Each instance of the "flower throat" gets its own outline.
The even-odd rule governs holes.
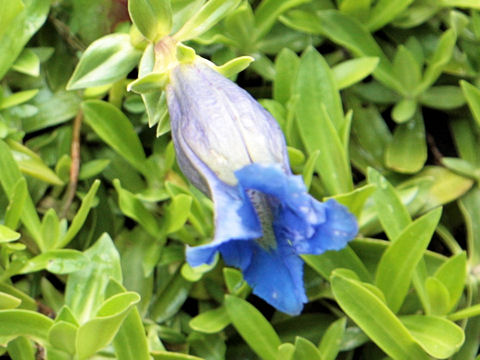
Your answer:
[[[258,217],[262,228],[262,232],[263,236],[257,239],[256,240],[260,246],[266,250],[272,250],[276,248],[276,240],[274,231],[273,226],[273,217],[271,205],[266,195],[256,190],[251,189],[247,189],[246,193],[250,201],[253,206]]]

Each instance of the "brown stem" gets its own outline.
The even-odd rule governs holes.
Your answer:
[[[67,25],[63,22],[50,14],[49,19],[54,26],[57,31],[64,40],[68,43],[70,47],[77,51],[84,51],[86,47],[79,38],[78,38],[72,33]]]
[[[427,142],[429,145],[430,150],[434,158],[434,162],[438,165],[442,164],[442,161],[443,155],[440,151],[436,145],[435,139],[434,138],[431,134],[427,134]]]
[[[72,135],[71,152],[71,156],[70,177],[68,186],[65,194],[60,216],[63,218],[66,216],[75,196],[76,191],[78,182],[79,171],[80,167],[80,132],[83,118],[83,114],[81,110],[79,110],[74,120],[73,125]]]

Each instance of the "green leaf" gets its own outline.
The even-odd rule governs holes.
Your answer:
[[[30,49],[26,48],[22,52],[18,57],[12,67],[12,69],[18,72],[32,76],[37,77],[40,73],[40,58],[35,52]]]
[[[334,360],[336,359],[341,347],[343,337],[345,333],[346,323],[347,318],[341,318],[331,324],[323,336],[321,341],[319,345],[319,349],[321,356],[321,360]]]
[[[64,237],[60,239],[57,245],[57,248],[61,248],[65,246],[75,237],[82,227],[89,213],[91,208],[93,207],[96,193],[100,185],[100,181],[98,179],[93,182],[91,187],[83,199],[81,205],[79,209],[75,215],[69,227],[67,232]]]
[[[170,318],[177,313],[177,312],[184,303],[187,298],[192,286],[192,283],[183,278],[179,270],[169,282],[165,289],[161,292],[157,292],[156,296],[151,305],[151,316],[156,322],[160,323]]]
[[[230,11],[236,8],[240,4],[240,0],[210,0],[201,7],[181,28],[173,37],[180,42],[183,42],[195,38],[204,33],[217,23]]]
[[[444,359],[448,358],[456,352],[464,342],[465,338],[463,331],[459,326],[450,321],[440,317],[417,315],[411,315],[400,318],[402,322],[405,325],[415,340],[427,353],[435,358]]]
[[[333,67],[332,69],[336,84],[338,90],[340,90],[348,87],[362,80],[371,74],[377,66],[379,62],[379,58],[375,57],[360,57],[360,58],[348,60],[341,63]]]
[[[457,108],[463,106],[466,102],[466,98],[462,92],[463,86],[461,90],[461,88],[457,86],[442,85],[431,87],[421,94],[419,100],[422,105],[432,108],[442,110],[449,110]],[[460,81],[461,85],[464,81]]]
[[[225,282],[225,284],[229,292],[234,294],[241,289],[241,288],[245,283],[243,277],[243,275],[240,270],[232,268],[226,267],[224,268],[223,269],[223,274]]]
[[[33,89],[31,90],[19,91],[7,97],[0,98],[0,110],[3,110],[8,108],[13,107],[26,102],[36,96],[39,90],[37,89]]]
[[[156,237],[164,233],[162,229],[159,224],[159,222],[137,197],[130,192],[122,188],[119,179],[114,179],[113,184],[118,194],[119,200],[119,206],[123,213],[127,216],[133,219],[143,226],[145,229],[151,236]]]
[[[290,343],[284,343],[279,346],[276,360],[291,360],[293,356],[295,349],[294,345]]]
[[[122,277],[120,263],[119,255],[111,239],[107,234],[103,234],[95,243],[95,244],[83,253],[91,261],[83,269],[69,275],[65,292],[65,303],[71,310],[80,323],[84,323],[95,315],[100,307],[105,297],[105,290],[111,277],[120,282]]]
[[[50,0],[25,1],[24,9],[19,11],[23,5],[17,1],[4,1],[0,2],[0,8],[2,8],[2,20],[0,23],[0,54],[2,54],[0,61],[0,79],[2,79],[6,73],[13,64],[25,45],[33,35],[43,24],[48,14],[50,6]]]
[[[130,17],[132,21],[145,38],[155,43],[161,39],[164,36],[170,33],[172,26],[172,12],[170,0],[132,0],[128,2],[128,9]]]
[[[4,35],[3,34],[8,28],[17,15],[23,10],[24,10],[25,6],[21,0],[0,0],[0,7],[3,11],[2,16],[0,20],[0,36]]]
[[[28,194],[27,184],[25,178],[21,177],[17,182],[13,188],[8,207],[7,208],[4,221],[6,226],[10,227],[12,229],[17,229],[24,207],[25,202],[27,198]]]
[[[316,165],[320,154],[320,150],[314,150],[309,156],[302,171],[302,177],[303,177],[306,188],[309,189],[311,185],[315,170]]]
[[[469,190],[472,186],[473,180],[456,174],[453,172],[443,167],[437,166],[427,166],[410,181],[403,183],[402,188],[410,184],[427,180],[431,180],[431,185],[427,187],[422,195],[424,204],[421,210],[425,211],[459,198]]]
[[[6,140],[11,149],[13,155],[16,160],[19,167],[22,172],[26,174],[39,179],[50,184],[55,185],[63,185],[63,181],[58,177],[56,173],[49,168],[43,161],[41,157],[31,150],[25,146],[15,141],[11,140]]]
[[[338,132],[344,125],[344,118],[339,96],[330,70],[326,62],[314,48],[308,48],[301,58],[295,92],[299,97],[295,107],[297,125],[304,144],[310,154],[317,150],[320,150],[316,168],[320,175],[324,185],[330,194],[336,194],[351,191],[353,187],[349,164]]]
[[[217,335],[212,335],[202,334],[197,332],[193,332],[189,335],[187,340],[191,347],[194,353],[201,356],[205,359],[216,359],[220,360],[225,358],[226,352],[227,347],[223,338]]]
[[[255,10],[255,24],[256,32],[255,41],[261,39],[268,33],[275,23],[276,19],[283,13],[289,9],[310,1],[311,0],[263,0],[260,4]]]
[[[352,162],[366,175],[368,167],[374,167],[378,169],[384,168],[384,155],[386,147],[391,141],[392,137],[390,131],[376,106],[370,105],[365,106],[358,97],[346,96],[346,106],[353,111],[352,130],[350,144],[350,154]],[[386,89],[382,86],[383,91]]]
[[[306,92],[310,91],[309,99],[319,104],[323,103],[330,118],[337,131],[343,128],[345,120],[341,103],[341,99],[336,87],[334,76],[325,59],[313,47],[309,47],[304,53],[300,60],[297,83],[296,84],[296,93],[300,95],[299,103],[305,104],[302,99]],[[321,104],[314,107],[312,104],[310,110],[320,110]]]
[[[361,260],[353,250],[348,246],[339,251],[328,251],[320,255],[303,255],[302,257],[306,263],[326,279],[330,277],[332,272],[337,268],[344,268],[353,271],[362,281],[371,281],[371,275]]]
[[[425,136],[425,131],[423,117],[418,110],[410,121],[406,123],[398,125],[395,130],[392,141],[387,147],[385,157],[385,161],[387,166],[395,171],[408,174],[417,172],[422,169],[427,159],[427,148]]]
[[[38,110],[34,115],[22,119],[22,129],[28,133],[43,129],[63,123],[72,118],[76,115],[81,101],[81,98],[75,93],[71,93],[63,91],[60,91],[46,96],[43,94],[36,97],[32,101]]]
[[[18,307],[21,304],[22,300],[12,295],[2,292],[0,292],[0,310],[5,310],[14,309]]]
[[[403,230],[393,244],[383,254],[377,267],[375,283],[384,294],[388,305],[395,313],[399,310],[406,296],[416,267],[422,258],[439,221],[441,213],[441,208],[438,208],[417,219]]]
[[[373,74],[378,80],[388,87],[402,93],[403,89],[401,84],[393,72],[392,64],[365,26],[351,17],[344,14],[336,10],[324,10],[314,13],[298,10],[294,10],[289,13],[285,20],[287,24],[297,26],[306,31],[324,35],[339,45],[344,46],[351,51],[358,57],[379,57],[379,62]]]
[[[448,291],[450,302],[449,302],[447,311],[453,309],[459,300],[463,292],[465,285],[467,274],[467,262],[466,253],[462,252],[450,258],[438,268],[434,275],[445,287]]]
[[[0,291],[15,297],[21,300],[21,304],[19,306],[20,309],[27,310],[37,311],[38,307],[37,302],[32,298],[23,292],[12,285],[7,284],[3,283],[2,285],[0,282]]]
[[[236,75],[240,72],[247,68],[254,60],[254,58],[250,56],[241,56],[233,59],[227,62],[220,66],[214,66],[215,70],[217,71],[226,77],[231,77]]]
[[[10,356],[12,360],[36,360],[36,349],[34,346],[33,342],[24,337],[19,337],[14,340],[10,341],[7,346],[7,351]]]
[[[305,359],[314,360],[322,360],[323,358],[321,354],[314,344],[307,340],[301,337],[297,337],[295,341],[295,349],[293,355],[291,359],[294,360],[307,360]]]
[[[181,353],[162,351],[152,351],[151,354],[154,360],[203,360],[205,359],[195,356]]]
[[[390,309],[386,306],[384,302],[368,289],[361,282],[341,276],[338,272],[333,272],[331,282],[333,293],[338,303],[345,313],[364,331],[367,336],[387,354],[394,359],[412,360],[430,359],[417,344],[406,328]]]
[[[480,89],[461,79],[460,83],[463,93],[464,94],[471,112],[472,113],[478,127],[480,127]]]
[[[376,212],[383,229],[391,241],[395,241],[404,229],[411,223],[411,219],[407,209],[401,201],[395,189],[380,173],[370,167],[368,170],[368,184],[376,184],[376,190],[373,196]]]
[[[132,308],[130,312],[123,322],[113,341],[114,348],[118,360],[149,360],[150,358],[148,348],[147,340],[145,336],[145,331],[140,314],[136,308]]]
[[[108,84],[110,84],[123,78],[134,68],[141,56],[141,52],[133,47],[130,41],[130,36],[127,34],[110,34],[99,39],[93,42],[82,55],[78,64],[67,85],[68,90],[80,89]]]
[[[78,326],[75,325],[69,322],[60,320],[60,321],[57,320],[50,329],[48,333],[49,342],[56,348],[69,353],[70,354],[76,354],[76,341]]]
[[[0,310],[0,336],[3,339],[13,339],[19,336],[24,336],[33,340],[43,345],[48,343],[47,335],[50,328],[53,324],[53,320],[37,312],[25,310],[19,310],[15,309],[13,310]]]
[[[285,48],[280,51],[275,60],[275,77],[273,85],[273,99],[285,105],[291,97],[293,92],[293,87],[297,73],[300,61],[298,56],[291,50],[287,48]]]
[[[480,304],[476,304],[476,305],[471,306],[460,310],[454,313],[449,315],[448,318],[453,321],[457,321],[469,318],[475,317],[479,315],[480,315]]]
[[[46,249],[50,250],[50,249],[54,247],[58,241],[60,234],[60,221],[54,209],[50,208],[45,214],[42,220],[41,229],[42,233],[42,237],[45,241]]]
[[[199,331],[203,333],[212,334],[217,333],[221,331],[230,324],[230,319],[226,310],[225,306],[221,306],[215,309],[205,311],[201,313],[195,317],[189,322],[189,326],[194,330]]]
[[[476,220],[480,218],[480,188],[475,187],[459,200],[458,204],[464,218],[467,232],[467,249],[469,256],[469,262],[473,264],[480,264],[480,223]]]
[[[79,251],[71,249],[63,249],[61,250],[51,250],[46,252],[31,259],[27,262],[26,266],[21,269],[20,273],[27,273],[34,272],[45,269],[56,274],[69,274],[76,271],[80,271],[88,264],[88,259]]]
[[[450,301],[448,289],[437,278],[433,277],[428,277],[425,282],[425,290],[426,290],[429,303],[428,310],[429,310],[428,315],[438,315],[443,316],[448,312],[449,302]]]
[[[161,91],[165,86],[168,81],[168,73],[163,72],[161,73],[152,72],[130,83],[127,88],[128,91],[132,91],[139,94],[149,94],[149,93]]]
[[[480,11],[480,4],[475,0],[440,0],[439,2],[441,6],[446,7],[453,7],[466,8],[479,9]]]
[[[181,229],[184,225],[190,215],[190,211],[192,203],[192,197],[188,195],[184,194],[180,194],[172,197],[170,204],[166,207],[165,212],[165,225],[167,234],[175,232]]]
[[[77,351],[77,355],[80,359],[84,359],[93,355],[99,350],[103,348],[113,340],[122,323],[129,313],[133,306],[140,301],[140,297],[137,293],[131,292],[126,292],[112,296],[104,302],[98,311],[95,317],[79,327],[78,329],[76,345]]]
[[[3,225],[0,225],[0,243],[2,243],[14,241],[19,239],[21,235],[21,234],[17,232],[12,230],[8,227]]]
[[[23,178],[23,177],[16,163],[8,146],[4,142],[0,140],[0,160],[0,182],[6,194],[12,198],[18,181]],[[23,212],[21,218],[23,223],[34,239],[41,250],[45,248],[41,236],[41,223],[32,200],[28,192],[24,203]]]
[[[225,304],[228,314],[233,325],[252,350],[256,352],[261,359],[272,360],[276,360],[277,350],[281,343],[280,339],[271,325],[256,308],[244,300],[234,296],[226,295],[225,300]]]
[[[82,103],[82,108],[84,112],[85,120],[101,138],[136,169],[142,173],[146,173],[146,157],[141,143],[130,120],[117,108],[109,103],[98,100],[88,100]]]
[[[372,32],[379,29],[385,25],[389,23],[405,10],[414,0],[379,0],[371,10],[369,16],[367,24],[368,29]]]
[[[111,160],[107,159],[95,159],[95,160],[84,162],[83,163],[80,169],[79,176],[79,180],[85,180],[96,176],[100,174],[104,170],[106,169],[111,162]]]
[[[417,109],[417,101],[413,99],[404,98],[395,104],[392,110],[391,115],[393,120],[398,123],[404,123],[412,119]]]
[[[423,79],[419,85],[416,90],[416,94],[420,94],[433,84],[441,74],[444,68],[448,63],[452,56],[456,41],[457,37],[455,32],[452,28],[443,33],[438,42],[437,46],[427,67],[424,73]]]
[[[231,42],[236,45],[240,49],[244,49],[246,50],[252,47],[255,41],[256,30],[255,27],[255,19],[251,5],[247,2],[241,2],[243,3],[227,15],[222,23],[226,37],[225,42]],[[213,35],[212,39],[214,42],[217,37],[219,42],[222,35],[218,34]]]
[[[362,212],[365,203],[368,199],[376,190],[376,185],[370,184],[359,187],[353,191],[348,193],[342,194],[332,197],[334,199],[346,206],[347,206],[350,212],[355,215],[355,217],[359,218]]]

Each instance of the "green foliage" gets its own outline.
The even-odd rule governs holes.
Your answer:
[[[323,360],[363,358],[476,360],[480,341],[480,295],[478,290],[480,255],[480,6],[477,0],[260,0],[166,0],[92,1],[0,0],[0,285],[0,355],[14,359],[193,359],[222,359]],[[212,66],[227,77],[237,80],[273,114],[285,134],[292,170],[303,177],[312,195],[319,199],[335,198],[359,218],[360,235],[343,250],[305,256],[304,276],[309,303],[295,319],[274,311],[254,296],[238,270],[226,267],[218,257],[211,266],[192,268],[185,263],[184,248],[210,242],[214,231],[211,200],[187,183],[176,164],[163,85],[168,79],[158,68],[159,41],[186,42],[177,48],[179,62],[198,54],[213,61]]]

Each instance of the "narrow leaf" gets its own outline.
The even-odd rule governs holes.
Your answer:
[[[399,310],[404,300],[409,288],[415,269],[428,245],[440,218],[442,208],[438,208],[417,219],[403,230],[395,241],[385,252],[382,256],[378,265],[376,275],[376,284],[384,294],[388,305],[395,312]]]
[[[275,360],[281,341],[273,328],[257,309],[244,300],[234,296],[228,295],[225,298],[225,305],[229,316],[235,328],[250,347],[250,348],[256,352],[259,357],[265,360]]]
[[[386,306],[384,302],[367,288],[358,281],[341,276],[334,271],[331,281],[333,293],[339,305],[352,320],[364,331],[367,336],[387,354],[394,359],[411,360],[425,360],[429,359],[428,355],[418,346],[406,328],[390,309]]]

